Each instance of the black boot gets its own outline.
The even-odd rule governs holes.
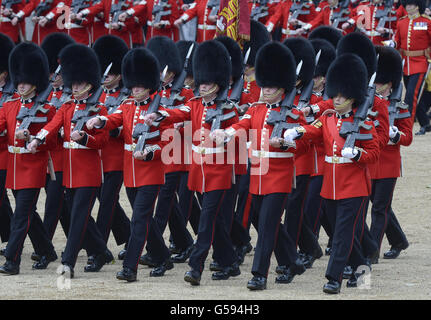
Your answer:
[[[20,269],[19,268],[19,264],[13,262],[9,260],[7,260],[4,265],[0,267],[0,273],[11,275],[15,275],[19,274]]]
[[[133,282],[137,280],[137,272],[127,267],[123,267],[123,269],[116,274],[116,278],[119,280],[124,280],[128,282]]]
[[[35,269],[39,270],[46,269],[50,262],[57,260],[57,254],[54,252],[48,255],[42,256],[41,256],[39,261],[34,263],[32,267],[34,269]]]

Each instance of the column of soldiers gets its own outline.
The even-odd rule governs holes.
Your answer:
[[[210,0],[181,6],[174,1],[102,2],[54,2],[44,16],[33,16],[36,26],[32,42],[19,43],[24,17],[44,3],[16,3],[4,7],[0,29],[0,81],[1,89],[0,129],[2,133],[0,227],[6,261],[0,273],[19,274],[21,254],[27,233],[33,246],[33,269],[45,269],[58,257],[52,242],[59,220],[67,239],[61,258],[62,272],[74,277],[78,253],[85,248],[88,258],[83,272],[96,272],[115,259],[107,245],[111,230],[120,249],[118,259],[124,263],[116,278],[130,282],[138,280],[138,264],[151,266],[151,277],[161,277],[177,263],[188,263],[190,268],[183,280],[199,286],[211,248],[213,252],[209,266],[213,280],[225,280],[239,275],[244,256],[252,250],[250,232],[251,224],[257,230],[251,280],[246,285],[251,290],[265,290],[273,252],[277,262],[275,283],[287,284],[306,271],[323,253],[318,241],[322,225],[329,239],[325,254],[330,255],[323,292],[339,294],[343,278],[349,287],[356,287],[360,271],[378,261],[385,234],[392,248],[382,256],[392,260],[410,245],[391,206],[395,185],[401,170],[400,146],[411,145],[416,108],[421,97],[428,97],[422,85],[429,74],[427,60],[431,42],[431,29],[423,0],[408,0],[402,5],[379,1],[341,4],[336,0],[316,4],[309,2],[251,3],[251,38],[242,48],[231,38],[215,36],[215,16]],[[183,24],[197,16],[197,41],[179,40]],[[119,203],[120,191],[123,184],[133,213],[128,215]],[[43,221],[36,209],[41,187],[47,191]],[[63,18],[65,30],[46,29]],[[12,190],[16,206],[11,208],[6,190]],[[100,204],[96,220],[91,215],[96,199]],[[170,236],[168,244],[163,237],[168,225]],[[371,226],[365,222],[370,207]]]

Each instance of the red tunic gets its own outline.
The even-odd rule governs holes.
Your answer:
[[[215,109],[216,105],[203,106],[202,99],[190,100],[184,107],[172,110],[166,110],[167,112],[165,121],[169,124],[190,120],[192,124],[193,143],[192,150],[192,159],[189,171],[188,187],[192,191],[196,191],[202,193],[217,190],[226,190],[231,188],[233,171],[234,158],[229,158],[226,151],[230,149],[229,156],[234,155],[234,151],[235,145],[231,143],[226,146],[217,146],[209,137],[211,125],[205,122],[207,110]],[[221,129],[225,128],[238,121],[238,116],[234,107],[230,110],[224,109],[224,114],[234,111],[236,116],[228,120],[221,122]]]
[[[209,20],[208,18],[211,12],[211,9],[207,7],[208,0],[198,0],[194,6],[188,10],[180,17],[185,21],[189,21],[195,17],[197,17],[197,24],[196,41],[199,43],[204,41],[213,39],[215,37],[216,27],[216,23]]]
[[[21,22],[17,23],[14,27],[11,22],[13,18],[2,15],[0,18],[1,19],[0,28],[0,32],[10,37],[12,41],[16,43],[20,41],[20,33],[25,39],[25,27],[24,18],[29,16],[34,9],[37,4],[38,4],[38,0],[34,0],[30,1],[22,0],[21,3],[13,4],[10,9],[19,17]]]
[[[165,183],[165,167],[162,161],[162,148],[166,143],[161,141],[159,137],[147,142],[154,148],[153,153],[153,159],[149,161],[138,160],[133,157],[134,150],[134,146],[138,141],[132,137],[133,130],[138,123],[143,123],[143,117],[149,108],[150,102],[141,106],[135,103],[133,99],[129,99],[124,101],[114,113],[100,119],[107,120],[105,127],[108,131],[123,126],[124,152],[123,164],[124,178],[124,184],[126,187],[135,188],[147,185],[161,185]],[[166,128],[159,124],[159,127],[151,126],[150,133],[158,130],[162,131]]]
[[[8,144],[7,131],[5,131],[0,133],[0,170],[5,170],[7,169],[9,153],[8,150]],[[15,99],[20,97],[15,92],[11,99]],[[0,91],[0,99],[3,95],[3,91]]]
[[[402,169],[400,149],[400,146],[409,146],[413,140],[412,129],[412,124],[411,117],[404,119],[399,119],[394,121],[394,125],[399,129],[400,133],[400,139],[395,143],[389,141],[388,143],[380,153],[379,161],[378,172],[376,172],[375,179],[391,178],[395,178],[400,176]],[[409,112],[405,110],[404,112]]]
[[[285,150],[272,147],[269,143],[269,139],[272,133],[274,127],[266,122],[272,109],[273,110],[280,112],[280,107],[269,109],[265,103],[262,103],[250,108],[242,119],[237,123],[231,126],[235,131],[230,133],[230,129],[226,130],[230,135],[234,133],[237,137],[248,133],[251,144],[251,160],[250,183],[249,192],[256,195],[264,195],[274,193],[290,193],[292,186],[294,166],[294,153],[305,148],[305,141],[297,141],[296,149],[291,146]],[[288,117],[288,123],[294,123],[305,124],[305,119],[300,111],[293,109],[292,112],[300,117],[296,120]],[[240,130],[246,130],[242,133]]]
[[[87,134],[88,138],[85,146],[71,140],[70,135],[74,130],[75,124],[72,123],[71,120],[76,110],[83,110],[87,107],[85,103],[77,104],[72,100],[63,104],[61,108],[56,113],[52,121],[44,127],[38,135],[38,137],[43,138],[56,137],[61,127],[64,127],[64,141],[63,145],[65,149],[64,153],[63,170],[63,185],[67,188],[92,187],[100,187],[102,180],[102,163],[100,155],[100,149],[104,147],[108,140],[108,132],[105,130],[95,130],[97,129],[88,130],[85,125],[83,129]],[[106,107],[100,106],[100,110],[92,115],[107,115]]]
[[[411,19],[407,16],[400,19],[397,24],[394,40],[396,43],[396,47],[400,52],[405,61],[404,68],[404,75],[410,75],[420,73],[424,73],[427,71],[428,63],[425,54],[420,54],[416,56],[411,56],[411,51],[429,50],[431,46],[431,18],[425,15],[424,15]]]
[[[241,96],[240,105],[248,103],[252,104],[250,103],[258,102],[260,97],[261,89],[257,84],[255,79],[253,77],[249,79],[248,80],[246,76],[245,78],[244,85],[244,90]]]
[[[16,118],[21,108],[31,108],[35,102],[31,102],[23,104],[20,99],[15,99],[5,103],[0,110],[0,132],[7,130],[7,142],[10,155],[8,159],[6,183],[6,188],[15,190],[31,188],[40,188],[45,186],[48,161],[48,149],[55,147],[56,142],[55,137],[50,139],[46,139],[45,144],[41,145],[37,152],[33,155],[26,150],[26,141],[15,139],[15,132],[19,127],[22,121],[17,121]],[[48,112],[46,114],[39,112],[35,113],[37,117],[47,117],[48,123],[54,117],[55,108],[45,104],[44,108]],[[34,136],[46,123],[32,123],[29,127],[30,135]]]
[[[355,146],[364,149],[358,161],[354,160],[350,163],[330,163],[325,160],[322,189],[320,194],[323,198],[335,200],[357,197],[368,196],[371,191],[371,180],[368,168],[368,164],[377,161],[379,149],[374,125],[371,130],[367,132],[361,128],[361,133],[372,133],[373,140],[360,141],[356,141]],[[343,122],[348,121],[353,122],[353,115],[342,119],[331,113],[322,116],[312,124],[304,127],[306,131],[301,139],[323,140],[326,157],[335,157],[345,159],[341,155],[341,151],[344,145],[345,139],[338,134]],[[367,124],[372,124],[372,122],[367,122]]]
[[[338,12],[342,9],[340,7],[332,8],[329,6],[325,6],[327,7],[323,7],[321,11],[317,13],[315,17],[310,21],[308,22],[307,27],[310,31],[322,25],[327,25],[331,26],[333,23],[333,14],[334,12]],[[354,28],[348,28],[342,32],[345,34],[354,31]],[[349,10],[349,21],[353,23],[355,22],[352,18],[352,12],[353,11]],[[338,28],[342,29],[341,28],[342,23],[339,23]]]

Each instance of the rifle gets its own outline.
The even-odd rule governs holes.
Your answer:
[[[252,20],[259,21],[260,19],[265,17],[269,15],[268,10],[267,4],[268,0],[263,0],[259,1],[259,6],[255,6],[256,2],[255,1],[251,12],[250,17]]]
[[[130,96],[131,92],[131,90],[125,87],[123,87],[120,91],[120,93],[118,97],[116,98],[112,96],[109,96],[107,100],[105,102],[105,107],[107,108],[108,114],[111,114],[115,112],[116,111],[123,100]]]
[[[83,110],[78,110],[74,112],[71,122],[75,124],[74,131],[82,131],[83,128],[87,121],[94,116],[89,113],[97,113],[100,109],[98,106],[100,97],[103,91],[102,86],[99,86],[96,91],[89,98],[86,103],[86,108]],[[106,69],[102,79],[102,83],[104,82],[112,66],[111,62]]]
[[[296,18],[300,15],[307,15],[311,12],[308,10],[304,10],[304,8],[306,4],[304,1],[298,0],[300,1],[294,1],[291,6],[290,8],[291,18],[298,19]]]
[[[376,15],[375,13],[375,18],[380,20],[379,21],[376,29],[379,28],[384,28],[387,22],[392,22],[397,20],[396,15],[392,15],[396,13],[392,10],[393,4],[393,0],[386,0],[385,3],[385,8],[382,10],[377,10]]]
[[[175,78],[173,81],[173,85],[172,85],[169,98],[165,97],[161,98],[161,105],[165,107],[173,107],[176,101],[183,101],[184,97],[180,96],[180,94],[184,86],[184,82],[187,76],[187,72],[186,70],[188,66],[189,60],[194,47],[194,43],[192,43],[190,47],[186,56],[183,69],[181,73],[177,76]]]
[[[388,107],[389,115],[389,124],[391,128],[394,124],[395,120],[408,118],[412,117],[409,111],[401,113],[400,114],[400,110],[408,110],[408,106],[405,102],[401,102],[403,87],[404,86],[400,83],[396,88],[394,88],[389,98],[390,104]]]
[[[23,1],[19,0],[2,0],[2,1],[1,5],[5,8],[3,9],[11,9],[12,6],[16,4],[19,4]]]
[[[232,87],[231,93],[228,99],[228,100],[236,105],[238,104],[241,98],[241,96],[244,90],[244,72],[251,50],[249,47],[244,57],[243,64],[244,68],[242,73],[238,80],[236,80]]]
[[[90,7],[90,0],[73,0],[71,6],[72,12],[76,14],[80,12],[82,10],[86,8]]]
[[[216,105],[216,109],[208,109],[205,120],[206,123],[211,123],[211,132],[215,130],[220,129],[221,125],[221,122],[228,120],[236,116],[235,110],[224,115],[223,110],[227,109],[229,110],[233,108],[233,105],[227,101],[228,91],[228,87],[218,94],[215,100]]]
[[[220,0],[209,0],[207,3],[207,7],[211,9],[209,16],[216,16],[219,10],[220,4]]]
[[[3,104],[12,97],[15,91],[15,89],[12,81],[9,79],[4,86],[2,91],[2,95],[0,99],[0,108],[3,107]]]
[[[333,12],[332,17],[332,25],[333,27],[338,29],[338,25],[342,22],[345,22],[349,20],[349,16],[350,12],[348,8],[349,2],[349,0],[346,0],[341,3],[340,4],[340,11],[336,12]]]
[[[374,73],[369,83],[366,96],[364,101],[357,109],[354,115],[354,122],[343,122],[339,133],[341,137],[346,138],[343,148],[354,148],[356,140],[372,140],[372,134],[361,134],[360,129],[361,127],[369,131],[372,127],[371,125],[367,125],[363,122],[366,120],[369,110],[373,104],[376,89],[374,83],[376,73]]]
[[[167,10],[172,6],[168,3],[168,0],[159,0],[157,4],[153,6],[152,15],[154,16],[153,23],[158,23],[160,22],[162,17],[165,16],[167,16],[171,14],[171,10]]]
[[[154,139],[160,137],[160,130],[155,130],[157,131],[150,132],[150,126],[144,123],[138,123],[135,127],[132,134],[132,139],[138,139],[134,150],[139,151],[143,151],[146,145],[147,140]],[[162,84],[167,72],[168,67],[166,66],[162,74],[160,83],[157,94],[154,97],[148,109],[147,114],[156,113],[159,107],[161,99],[160,93],[162,89]]]
[[[280,112],[273,110],[272,109],[266,122],[274,127],[270,138],[279,138],[283,136],[284,131],[293,128],[300,126],[298,123],[287,123],[287,116],[295,120],[299,119],[299,115],[293,113],[292,111],[295,97],[296,97],[296,88],[293,88],[290,93],[286,95],[281,104],[281,108]],[[296,69],[296,76],[298,76],[302,67],[302,59]]]
[[[38,17],[39,17],[45,13],[50,9],[53,2],[53,0],[46,0],[40,2],[35,9],[35,16]]]
[[[56,70],[51,79],[49,84],[45,90],[40,93],[35,99],[33,106],[29,109],[25,107],[21,108],[16,118],[18,121],[22,121],[18,129],[20,130],[28,129],[32,123],[47,123],[47,117],[37,117],[36,114],[39,111],[46,115],[49,110],[42,107],[49,102],[47,100],[53,88],[52,83],[55,79],[59,73],[61,68],[59,64]]]
[[[119,0],[118,3],[114,4],[116,3],[111,4],[110,15],[111,13],[112,19],[111,23],[116,23],[119,21],[119,17],[123,10],[127,8],[128,6],[125,1],[126,0]]]

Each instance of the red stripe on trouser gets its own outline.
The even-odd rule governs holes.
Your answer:
[[[281,222],[281,216],[283,215],[284,211],[284,210],[288,196],[286,194],[285,200],[284,198],[283,205],[281,207],[282,209],[279,218],[279,222],[276,229],[275,234],[273,246],[272,252],[274,252],[275,247],[278,239],[278,235],[279,229]],[[268,278],[268,276],[270,264],[269,263],[268,268],[266,274],[266,278]]]
[[[16,248],[18,248],[14,258],[13,259],[14,263],[17,260],[20,250],[24,243],[24,241],[28,233],[28,232],[30,225],[31,215],[33,211],[33,209],[37,201],[39,194],[39,192],[37,192],[34,200],[33,201],[29,211],[27,222],[27,226],[26,231],[24,235],[20,245]]]
[[[352,237],[349,251],[348,256],[350,256],[352,249],[354,241],[355,235],[355,231],[357,222],[365,202],[366,198],[365,197],[362,201],[360,206],[356,215],[355,221],[353,227],[352,233]],[[343,274],[342,272],[339,278],[339,281],[341,284],[342,280]]]
[[[156,197],[155,196],[154,200],[151,211],[152,211],[151,214],[148,215],[148,220],[146,226],[146,235],[142,246],[140,250],[140,252],[138,256],[138,260],[135,266],[135,271],[138,269],[140,257],[141,257],[142,253],[143,250],[147,241],[149,231],[149,227],[150,221],[153,215],[154,211],[155,204],[158,197],[158,195],[160,191],[160,187],[159,186]]]
[[[246,229],[248,228],[248,224],[250,213],[251,208],[252,196],[249,192],[247,197],[246,204],[246,205],[244,209],[242,223],[243,227]]]
[[[415,90],[413,95],[412,106],[412,116],[411,118],[413,122],[414,122],[418,100],[418,96],[424,79],[424,73],[421,73],[416,84]],[[425,83],[424,84],[425,86]]]
[[[220,200],[219,201],[217,209],[216,208],[216,213],[213,220],[212,225],[212,233],[211,240],[209,248],[211,248],[212,242],[213,244],[214,235],[216,220],[223,202],[226,193],[226,189],[224,192],[223,190],[223,195],[222,195]],[[200,263],[200,273],[204,272],[202,266],[204,261],[201,261],[206,259],[207,258],[202,257]]]

